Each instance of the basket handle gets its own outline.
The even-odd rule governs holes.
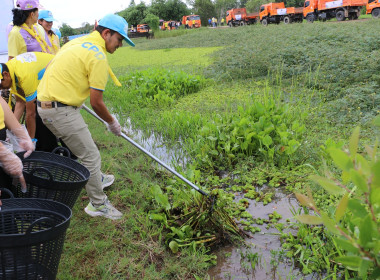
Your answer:
[[[5,188],[0,188],[0,191],[3,192],[7,193],[10,197],[12,200],[14,197],[14,195],[9,189]]]
[[[68,149],[64,147],[61,146],[54,148],[51,153],[59,155],[65,156],[69,158],[71,158],[71,154],[69,150],[70,149]],[[66,156],[65,154],[66,152]]]
[[[35,225],[42,224],[40,223],[47,222],[49,223],[53,226],[51,227],[55,227],[54,222],[55,221],[51,218],[47,217],[42,217],[38,219],[34,221],[34,222],[30,224],[25,233],[26,234],[30,234]]]
[[[37,172],[41,172],[41,171],[45,173],[49,176],[49,182],[53,182],[53,177],[50,171],[47,169],[43,167],[39,167],[32,169],[30,173],[30,175],[32,175],[36,172],[39,171]]]

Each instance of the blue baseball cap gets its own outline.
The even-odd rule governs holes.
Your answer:
[[[129,38],[127,34],[128,34],[128,24],[126,20],[122,17],[114,14],[108,14],[101,19],[98,24],[103,27],[110,29],[117,32],[124,37],[124,40],[130,45],[134,47],[135,45]]]
[[[43,19],[48,22],[56,21],[56,19],[54,19],[51,11],[47,10],[41,10],[39,11],[39,15],[38,19]]]

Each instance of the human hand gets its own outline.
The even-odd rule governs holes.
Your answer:
[[[25,151],[24,158],[27,158],[35,149],[35,145],[33,144],[31,139],[27,132],[23,127],[18,127],[20,128],[13,129],[11,132],[17,137],[17,141],[20,147]]]
[[[113,121],[108,123],[107,122],[107,127],[109,131],[111,131],[114,135],[119,136],[121,135],[121,127],[118,121],[115,117],[113,117]]]

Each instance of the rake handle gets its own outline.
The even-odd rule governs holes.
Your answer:
[[[180,174],[155,156],[135,142],[125,134],[121,131],[121,137],[128,141],[131,144],[157,162],[169,171],[191,187],[203,195],[208,196],[208,194],[199,188],[197,186],[187,179]],[[85,105],[83,105],[82,108],[97,119],[105,124],[107,123],[101,118],[93,111]]]

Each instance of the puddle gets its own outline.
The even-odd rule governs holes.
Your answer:
[[[174,169],[179,166],[183,168],[187,166],[188,158],[182,147],[182,142],[178,141],[176,144],[169,147],[165,145],[165,141],[163,137],[159,135],[158,136],[152,133],[148,136],[141,130],[134,128],[129,118],[128,118],[125,123],[123,127],[123,131],[132,139],[145,149],[165,163]]]
[[[279,232],[276,228],[272,226],[267,229],[267,223],[262,225],[253,225],[260,228],[262,232],[257,232],[246,239],[247,246],[238,247],[230,245],[222,248],[215,252],[217,256],[217,265],[209,269],[208,273],[211,279],[241,280],[250,279],[312,279],[312,277],[302,275],[298,268],[296,268],[292,262],[283,256],[277,254],[273,255],[270,250],[278,251],[281,247],[281,242],[279,238]],[[259,218],[268,219],[268,215],[275,211],[283,216],[278,222],[287,224],[286,220],[294,221],[291,209],[298,209],[299,207],[296,198],[291,194],[289,195],[284,193],[279,189],[275,189],[275,193],[272,202],[264,206],[262,202],[257,202],[254,200],[249,200],[250,204],[247,210],[254,218]],[[250,262],[246,256],[256,254],[259,258],[254,270]],[[243,195],[236,195],[237,201],[243,198]],[[291,231],[289,228],[282,231],[287,232]],[[265,185],[261,190],[265,192]],[[273,264],[275,260],[277,264]]]

